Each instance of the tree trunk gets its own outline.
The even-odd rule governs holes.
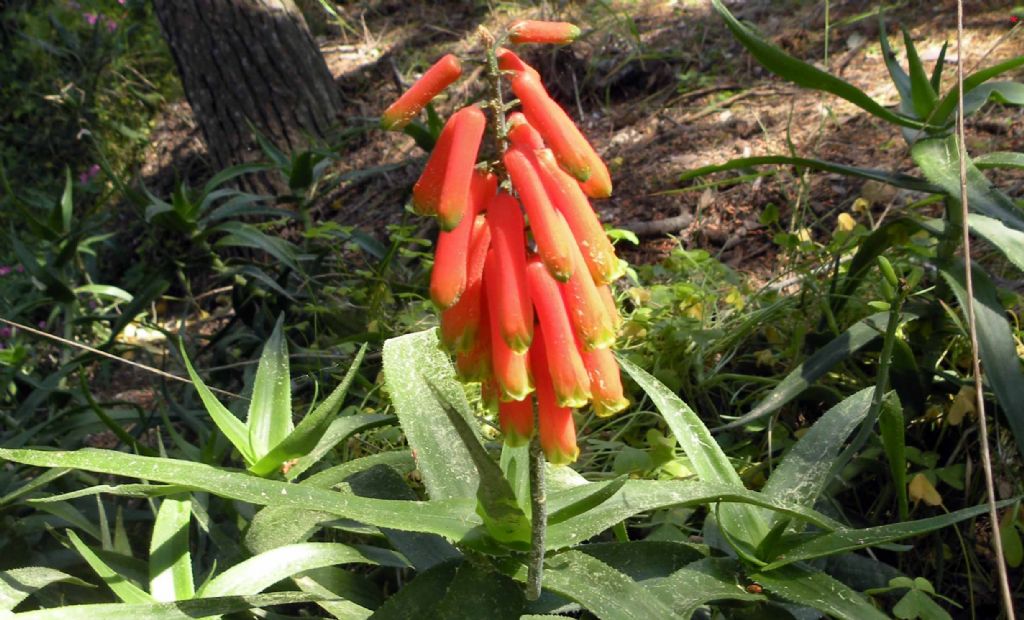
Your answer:
[[[175,60],[185,91],[214,163],[218,169],[262,159],[262,153],[252,135],[256,130],[285,152],[300,150],[309,145],[312,139],[324,137],[335,122],[342,102],[325,62],[293,0],[154,0],[155,12]],[[243,177],[242,184],[245,189],[262,193],[277,193],[285,187],[278,174],[271,173]]]

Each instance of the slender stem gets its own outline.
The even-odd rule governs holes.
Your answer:
[[[971,250],[968,222],[968,201],[964,114],[964,82],[963,11],[963,0],[957,0],[957,46],[959,58],[957,69],[958,102],[957,107],[957,136],[960,182],[960,201],[962,225],[962,238],[965,268],[966,312],[972,351],[972,369],[974,377],[981,454],[992,530],[992,546],[995,553],[999,585],[1007,620],[1015,620],[1014,605],[1003,550],[998,516],[988,435],[979,352],[979,344],[975,318]]]
[[[526,595],[527,600],[537,600],[541,595],[547,518],[546,507],[545,474],[545,460],[536,432],[529,445],[529,464],[532,526],[531,537],[531,547],[528,560],[528,571]]]

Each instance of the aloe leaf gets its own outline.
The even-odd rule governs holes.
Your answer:
[[[998,403],[1004,412],[1020,452],[1024,455],[1024,373],[1021,369],[1021,361],[1014,344],[1013,330],[1007,318],[994,286],[988,277],[981,269],[972,267],[975,315],[980,359],[984,370],[984,380],[995,394]],[[962,265],[952,268],[941,268],[940,273],[953,291],[961,307],[965,308],[968,300]]]
[[[272,333],[265,345],[260,358],[253,386],[246,422],[249,434],[249,443],[256,459],[261,459],[275,446],[285,439],[293,429],[290,373],[287,344],[283,334],[283,326],[284,314],[278,317]]]
[[[446,405],[439,398],[438,394],[467,421],[471,419],[471,413],[462,388],[455,378],[454,370],[446,354],[441,351],[435,330],[431,329],[387,340],[383,348],[383,360],[385,380],[394,406],[410,446],[414,449],[415,457],[429,495],[432,499],[475,498],[480,481],[471,456],[455,428],[447,422]]]
[[[988,82],[964,94],[965,100],[964,112],[966,116],[974,113],[989,101],[995,101],[999,103],[1019,106],[1024,105],[1024,84],[1017,82]]]
[[[765,566],[762,570],[769,572],[792,563],[826,557],[916,536],[937,530],[986,513],[989,505],[984,504],[918,520],[858,529],[839,529],[831,532],[793,537],[788,541],[784,538],[777,546],[778,554],[776,559]],[[1020,498],[1001,501],[998,507],[1004,507],[1013,503]]]
[[[284,546],[262,553],[233,566],[215,577],[201,589],[199,594],[202,598],[224,596],[250,595],[259,593],[280,581],[307,570],[343,564],[379,564],[381,559],[368,556],[365,552],[340,543],[300,543]]]
[[[882,445],[886,455],[893,480],[893,485],[896,490],[899,514],[901,522],[907,520],[909,511],[907,494],[906,475],[907,464],[905,452],[905,421],[902,407],[898,398],[889,398],[894,394],[890,394],[883,400],[879,418],[879,428]]]
[[[903,111],[907,112],[913,109],[912,85],[909,76],[899,63],[895,53],[891,47],[886,30],[883,13],[879,11],[879,39],[883,57],[886,67],[900,96]]]
[[[999,221],[979,214],[968,214],[968,225],[971,231],[979,235],[1003,253],[1009,261],[1013,263],[1018,269],[1024,270],[1024,231],[1009,228]]]
[[[5,612],[11,611],[35,592],[51,584],[61,582],[87,587],[95,587],[81,579],[54,569],[43,567],[24,567],[0,571],[0,617]]]
[[[552,506],[548,516],[547,522],[549,526],[557,524],[584,513],[601,504],[620,490],[627,480],[627,476],[621,476],[609,481],[585,485],[591,492],[581,497],[577,498],[572,502],[556,508]]]
[[[763,399],[749,412],[741,417],[715,429],[716,432],[743,426],[771,414],[792,400],[835,366],[885,332],[889,318],[888,312],[880,312],[862,319],[817,351],[792,371]],[[911,320],[917,316],[904,312],[900,317],[901,321]]]
[[[647,394],[658,409],[690,461],[691,467],[702,481],[732,486],[741,490],[745,488],[728,458],[704,424],[692,409],[675,394],[650,374],[627,360],[619,358],[621,366]],[[769,530],[767,523],[757,511],[747,506],[726,506],[722,508],[723,526],[729,528],[732,535],[749,544],[756,544]]]
[[[467,561],[460,564],[431,617],[442,619],[456,619],[482,612],[490,620],[519,620],[526,603],[523,589],[507,576],[488,569],[483,565]]]
[[[292,605],[320,601],[321,597],[311,594],[295,592],[277,592],[262,595],[197,599],[165,603],[110,604],[72,605],[55,608],[24,612],[11,616],[12,620],[138,620],[143,618],[147,620],[189,620],[244,611],[250,609],[281,605]]]
[[[268,235],[251,225],[235,221],[225,221],[212,228],[207,232],[224,232],[229,233],[215,242],[216,247],[246,247],[262,250],[295,272],[301,272],[298,260],[298,250],[294,245],[284,239]]]
[[[992,152],[975,157],[973,161],[976,167],[980,169],[999,168],[1024,169],[1024,153],[1014,152]]]
[[[285,437],[272,445],[271,449],[248,469],[254,474],[264,476],[277,469],[286,461],[304,456],[315,448],[329,425],[338,412],[365,354],[366,348],[365,343],[359,350],[342,381],[323,402],[301,420],[299,424]],[[290,395],[280,395],[286,397],[289,425],[291,408]],[[285,385],[290,385],[286,361],[283,379]],[[269,342],[263,356],[271,346]],[[255,387],[252,401],[255,403]],[[285,346],[285,361],[288,352]],[[259,382],[259,374],[257,374],[257,386]],[[289,387],[281,391],[290,391]],[[297,477],[298,473],[290,477]]]
[[[100,578],[114,593],[120,599],[126,603],[148,603],[155,602],[155,599],[146,592],[126,579],[115,571],[81,540],[73,530],[67,530],[67,534],[72,544],[78,552]]]
[[[734,35],[763,66],[774,73],[800,86],[831,93],[852,103],[867,112],[888,122],[911,128],[923,128],[924,124],[908,117],[894,113],[879,104],[865,93],[851,84],[811,65],[795,58],[760,38],[752,29],[738,21],[725,7],[720,0],[712,0],[712,6],[725,21],[727,26]]]
[[[382,601],[377,587],[362,575],[334,567],[325,567],[307,571],[292,578],[294,583],[304,592],[320,596],[327,600],[319,601],[318,605],[339,620],[363,620],[369,618]]]
[[[682,568],[707,556],[707,549],[699,545],[665,540],[640,540],[640,541],[606,543],[592,543],[579,546],[577,550],[596,558],[637,581],[643,581],[667,577]]]
[[[887,620],[887,616],[875,608],[864,596],[822,572],[801,566],[788,566],[773,570],[766,570],[750,575],[749,578],[762,586],[764,590],[774,597],[821,611],[833,617],[849,620]]]
[[[286,480],[295,480],[319,462],[339,444],[355,434],[365,431],[395,424],[397,418],[391,415],[377,414],[361,414],[338,417],[331,421],[315,445],[308,453],[298,458],[285,475]]]
[[[722,164],[704,166],[681,174],[677,181],[682,182],[709,174],[761,165],[789,165],[809,168],[815,170],[834,173],[876,181],[904,189],[929,193],[941,193],[944,189],[923,179],[902,173],[852,166],[811,158],[784,156],[759,156],[733,159]]]
[[[406,620],[412,618],[435,618],[437,607],[441,599],[441,594],[447,590],[464,560],[458,559],[440,564],[420,573],[410,582],[405,585],[381,605],[371,617],[375,620]]]
[[[203,189],[203,194],[207,195],[213,192],[219,187],[225,183],[240,176],[251,173],[264,171],[274,168],[270,165],[265,163],[250,163],[232,166],[223,170],[217,174],[206,183]]]
[[[970,92],[996,76],[1024,65],[1024,55],[1020,55],[1000,63],[975,72],[964,78],[963,85],[966,100]],[[940,123],[945,123],[949,121],[950,117],[955,110],[959,101],[959,94],[958,89],[951,89],[937,105],[933,114],[933,122]]]
[[[944,67],[945,59],[948,48],[948,42],[944,42],[942,47],[939,52],[930,79],[930,83],[932,88],[935,93],[938,93],[941,87],[941,80]]]
[[[913,108],[918,118],[926,120],[937,102],[937,96],[931,85],[931,81],[926,73],[922,62],[914,45],[908,30],[903,27],[903,36],[907,57],[909,73],[912,90],[912,100]]]
[[[864,419],[870,408],[875,388],[866,388],[844,399],[821,416],[785,455],[781,463],[772,473],[761,492],[766,495],[782,502],[811,507],[829,482],[829,475],[834,469],[834,462],[847,438]],[[774,523],[778,518],[777,514],[768,518]]]
[[[737,584],[737,575],[742,575],[747,569],[739,562],[731,559],[717,558],[707,558],[692,563],[676,571],[672,575],[643,584],[646,588],[670,604],[676,618],[691,618],[698,608],[716,600],[735,600],[752,602],[766,600],[766,596],[748,592]]]
[[[302,509],[319,510],[379,527],[436,533],[457,541],[466,537],[481,523],[473,512],[475,501],[458,500],[423,502],[411,502],[368,499],[300,484],[289,484],[229,471],[202,464],[165,458],[142,457],[109,450],[84,449],[72,452],[65,451],[15,450],[0,448],[0,458],[15,462],[45,467],[66,467],[182,485],[194,490],[205,491],[218,496],[259,505],[279,505]]]
[[[248,430],[245,424],[240,420],[217,399],[202,380],[191,364],[182,343],[181,348],[181,354],[188,373],[207,411],[218,428],[239,452],[247,464],[254,464],[256,460],[249,442]]]
[[[160,602],[191,599],[195,593],[189,542],[189,529],[191,518],[191,503],[187,495],[183,499],[168,497],[163,500],[157,513],[150,544],[149,561],[150,592],[154,600]]]

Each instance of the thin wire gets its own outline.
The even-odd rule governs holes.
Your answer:
[[[964,110],[963,104],[964,98],[963,84],[964,76],[964,49],[962,41],[963,27],[963,0],[957,0],[957,41],[958,51],[957,74],[958,100],[957,111],[957,137],[959,162],[962,242],[965,259],[966,311],[972,351],[972,370],[974,378],[982,461],[992,530],[992,544],[995,553],[999,584],[1006,616],[1010,620],[1015,619],[1013,602],[1002,545],[996,501],[991,456],[989,447],[976,322],[975,318],[971,252],[968,221],[968,205]]]
[[[123,358],[75,341],[70,340],[0,317],[0,322],[29,333],[55,341],[67,346],[84,350],[115,361],[132,366],[167,379],[194,385],[190,379],[176,375]],[[246,400],[243,396],[228,391],[213,387],[207,387],[212,391],[234,398]]]

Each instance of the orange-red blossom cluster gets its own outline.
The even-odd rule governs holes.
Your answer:
[[[475,104],[456,111],[446,123],[422,174],[413,189],[412,203],[417,213],[436,216],[441,227],[430,285],[431,299],[441,311],[441,340],[455,354],[457,371],[465,381],[480,381],[485,401],[496,406],[507,443],[521,444],[533,437],[535,393],[540,444],[551,463],[566,464],[578,456],[572,409],[590,404],[599,416],[611,415],[627,407],[617,363],[611,351],[620,319],[608,284],[621,275],[625,266],[617,257],[587,197],[608,197],[612,188],[607,167],[563,109],[549,97],[537,72],[509,50],[497,49],[498,64],[522,108],[506,117],[507,147],[500,155],[508,185],[477,161],[488,118]],[[450,54],[441,59],[384,114],[381,125],[393,129],[401,127],[462,73],[458,60]],[[580,32],[568,23],[518,22],[510,30],[513,42],[568,42]]]

